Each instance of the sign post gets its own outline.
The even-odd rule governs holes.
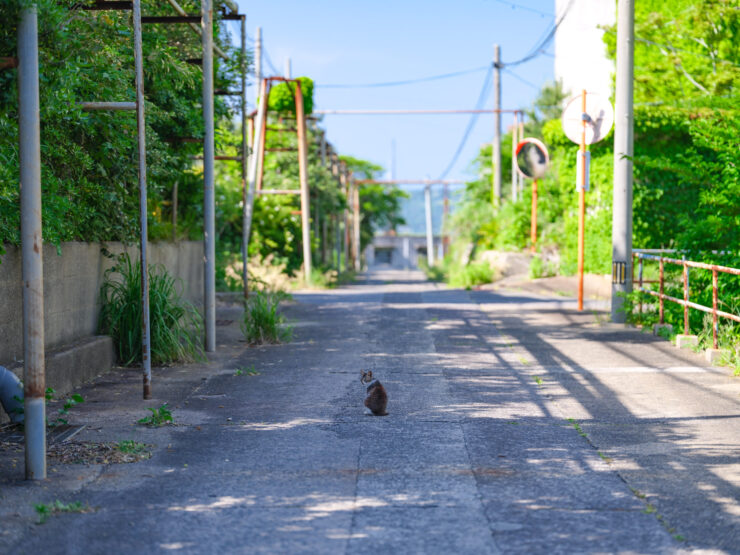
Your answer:
[[[526,138],[516,145],[515,154],[516,167],[519,174],[526,178],[533,179],[532,190],[531,221],[531,251],[533,254],[536,250],[537,232],[537,225],[538,179],[545,175],[549,162],[549,155],[545,146],[540,140],[533,138]]]
[[[614,116],[611,104],[605,99],[594,93],[589,93],[584,89],[581,94],[571,98],[563,112],[562,119],[563,129],[567,137],[580,146],[577,161],[576,189],[579,194],[578,262],[578,311],[583,310],[583,294],[585,243],[585,194],[589,189],[590,152],[587,151],[586,146],[598,142],[606,136],[612,127]]]

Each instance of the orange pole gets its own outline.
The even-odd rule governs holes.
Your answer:
[[[532,192],[531,215],[531,252],[534,253],[536,252],[537,233],[537,213],[538,191],[538,180],[534,178],[532,185]]]
[[[582,130],[580,150],[582,154],[581,161],[581,185],[579,193],[579,218],[578,241],[578,310],[583,311],[584,273],[584,255],[585,233],[585,197],[586,175],[586,122],[584,118],[582,123],[583,127]],[[582,90],[582,113],[586,113],[586,90]]]
[[[258,166],[257,171],[256,191],[260,191],[262,188],[264,172],[264,166],[266,146],[267,113],[265,113],[262,122],[261,128],[259,131],[259,138],[261,155],[257,161]],[[271,81],[263,79],[262,89],[266,97],[266,105],[268,105],[269,99]]]

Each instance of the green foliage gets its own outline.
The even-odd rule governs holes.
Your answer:
[[[635,103],[648,102],[669,103],[675,100],[688,100],[708,97],[737,96],[740,91],[740,44],[737,39],[740,34],[740,13],[736,0],[674,0],[667,2],[660,0],[644,0],[635,4],[635,40],[634,49],[635,83]],[[615,58],[616,46],[616,26],[608,28],[604,38],[611,58]]]
[[[49,504],[35,504],[34,508],[40,518],[37,524],[44,524],[50,516],[63,513],[83,513],[91,511],[89,507],[78,501],[68,503],[64,503],[60,500],[56,500]]]
[[[246,339],[249,344],[279,343],[289,341],[292,336],[292,327],[285,325],[285,317],[277,311],[281,300],[285,298],[285,294],[262,291],[258,291],[251,294],[247,300],[241,327]]]
[[[68,0],[38,0],[41,142],[43,240],[56,244],[71,240],[98,241],[133,240],[138,234],[138,183],[136,119],[132,112],[83,112],[77,103],[85,101],[131,101],[135,100],[132,34],[129,12],[80,10],[82,4]],[[201,70],[185,60],[200,56],[200,40],[185,26],[144,26],[143,43],[145,72],[147,169],[150,238],[168,237],[172,234],[170,202],[175,181],[179,181],[180,234],[186,236],[200,229],[198,214],[202,213],[202,185],[190,157],[200,151],[200,145],[175,140],[179,137],[202,137],[203,129],[201,103]],[[18,110],[17,71],[0,71],[0,243],[19,244],[18,155]],[[0,21],[7,22],[0,29],[0,54],[15,56],[20,0],[0,2]],[[216,60],[216,87],[227,88],[234,82],[234,64]],[[154,0],[144,0],[142,8],[146,15],[172,15],[170,6]],[[214,26],[215,40],[223,50],[232,51],[219,22]],[[216,98],[216,114],[219,119],[228,116],[230,109],[221,97]],[[180,2],[188,12],[198,13],[201,4],[195,0]]]
[[[736,251],[740,242],[740,156],[737,151],[737,130],[740,126],[740,47],[735,39],[740,28],[740,13],[728,0],[664,2],[649,0],[636,7],[635,101],[634,126],[633,243],[635,248],[676,248],[685,250],[690,260],[720,261],[710,251]],[[565,137],[559,118],[563,94],[557,83],[544,86],[530,113],[527,133],[540,131],[550,153],[551,167],[546,177],[539,181],[538,227],[538,248],[556,251],[560,256],[560,272],[567,274],[576,272],[578,215],[578,196],[575,191],[575,167],[577,146]],[[531,191],[528,181],[521,201],[505,203],[494,216],[490,201],[490,146],[485,146],[475,162],[478,178],[468,183],[464,199],[452,222],[456,236],[481,248],[517,250],[528,247]],[[613,154],[611,135],[591,147],[591,189],[586,195],[585,266],[586,272],[609,273],[611,261]],[[503,140],[502,155],[504,198],[510,180],[509,135]],[[611,28],[605,38],[613,57],[614,34]],[[733,290],[727,298],[736,298],[740,290]],[[534,262],[533,274],[539,273],[538,262]]]
[[[146,444],[137,442],[133,440],[123,440],[116,444],[116,449],[123,453],[129,454],[140,455],[148,452],[148,447]]]
[[[194,360],[202,356],[201,338],[202,320],[194,306],[183,298],[178,290],[178,282],[168,274],[163,266],[149,266],[150,335],[152,364],[159,364]],[[101,332],[113,336],[119,360],[126,365],[141,361],[141,267],[139,261],[132,263],[127,252],[117,256],[115,265],[105,272],[105,279],[100,291],[101,307],[99,328]]]
[[[167,403],[163,403],[160,407],[155,408],[151,407],[147,409],[151,412],[151,415],[145,417],[138,420],[137,423],[153,427],[159,427],[169,423],[174,423],[171,411],[167,408]]]
[[[541,256],[536,255],[531,259],[529,270],[529,278],[535,279],[554,276],[557,275],[558,268],[551,262],[543,259]]]
[[[377,184],[365,184],[360,187],[361,237],[361,250],[371,243],[376,231],[381,230],[394,230],[405,223],[404,219],[400,216],[402,199],[408,198],[408,194],[397,187]],[[349,156],[339,156],[345,163],[355,179],[363,180],[378,179],[384,170],[381,166]]]
[[[296,114],[295,97],[295,83],[281,82],[272,86],[269,96],[269,110],[283,114]],[[301,91],[303,98],[304,112],[307,116],[313,112],[313,80],[307,77],[301,77],[297,78],[300,83]]]

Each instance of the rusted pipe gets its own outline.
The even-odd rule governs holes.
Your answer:
[[[659,309],[659,323],[664,325],[664,259],[660,256],[659,269],[659,290],[660,294]]]
[[[684,261],[683,268],[683,286],[684,302],[687,304],[684,304],[684,335],[690,335],[689,318],[689,310],[688,306],[689,296],[689,284],[688,267]]]
[[[718,297],[718,272],[715,268],[712,271],[713,305],[713,309],[712,311],[713,317],[713,348],[718,350],[718,317],[717,313]]]
[[[301,84],[299,80],[295,80],[295,96],[296,116],[298,135],[299,176],[301,196],[301,219],[303,250],[304,268],[305,279],[307,284],[311,284],[312,274],[312,260],[311,245],[310,222],[310,205],[308,175],[308,163],[306,122]]]

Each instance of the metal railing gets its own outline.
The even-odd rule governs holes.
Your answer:
[[[740,323],[740,316],[723,311],[718,309],[718,273],[725,273],[740,276],[740,269],[732,268],[718,265],[664,257],[659,255],[633,251],[633,259],[638,258],[638,269],[637,290],[659,298],[659,323],[664,324],[664,304],[665,300],[684,306],[684,334],[690,335],[689,320],[689,307],[713,315],[713,348],[718,349],[718,317],[726,318]],[[712,308],[689,301],[690,288],[689,284],[689,268],[694,268],[712,271]],[[665,276],[664,267],[665,263],[677,265],[682,267],[683,300],[664,294]],[[643,279],[643,260],[659,261],[659,292],[642,287],[644,283],[655,283],[655,280],[649,281]],[[642,311],[642,304],[639,309]]]

